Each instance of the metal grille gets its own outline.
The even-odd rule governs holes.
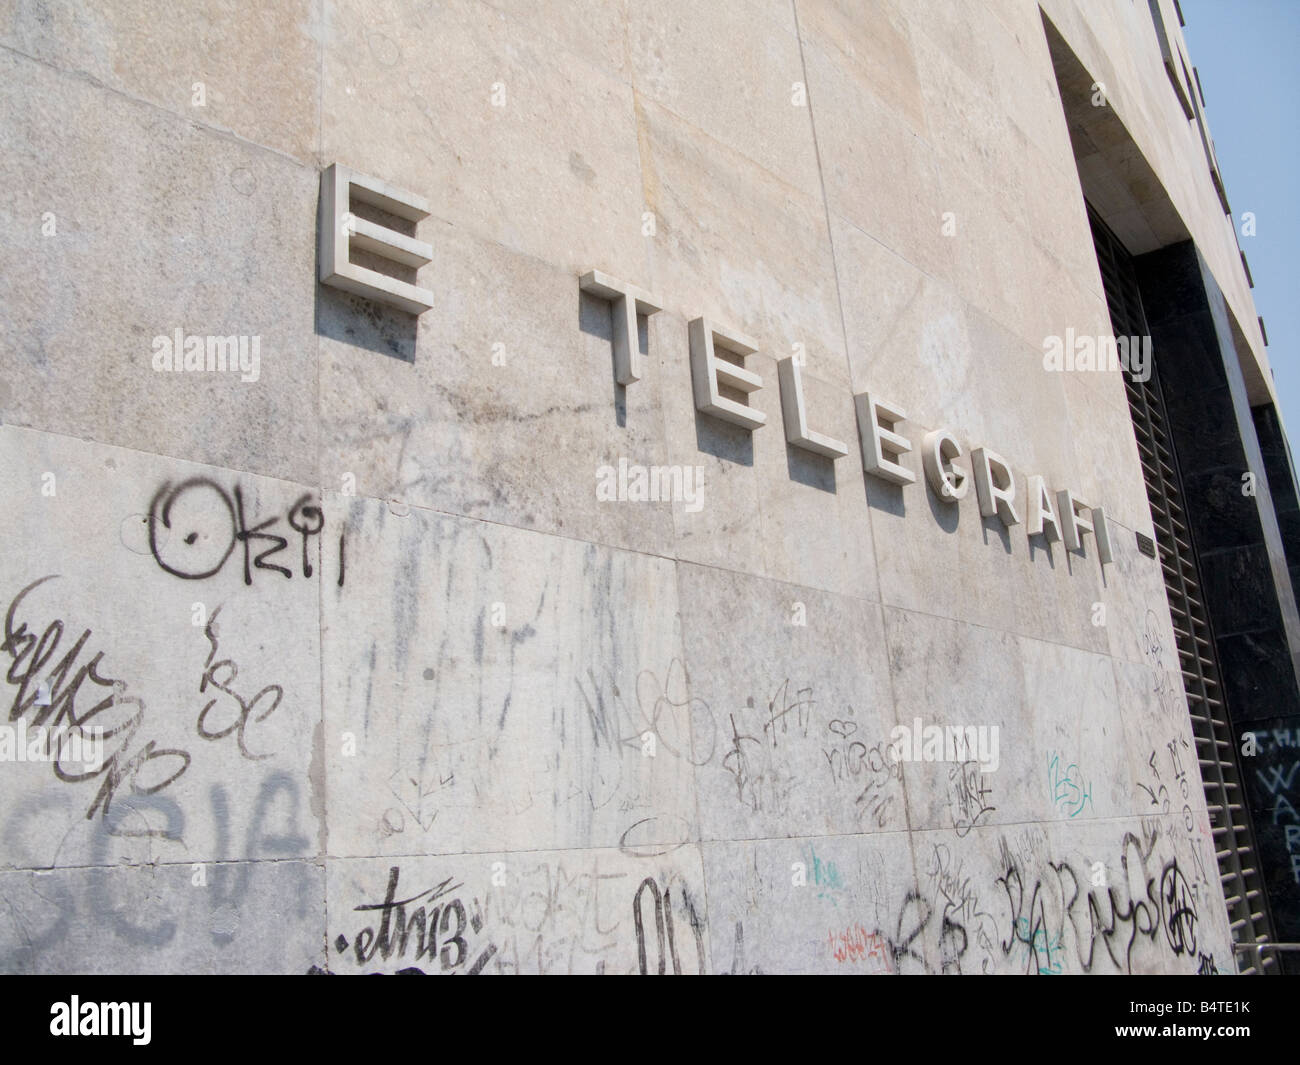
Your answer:
[[[1202,599],[1196,551],[1183,506],[1183,494],[1175,448],[1169,435],[1157,360],[1153,359],[1153,370],[1145,383],[1123,373],[1153,521],[1185,691],[1233,939],[1237,951],[1241,973],[1277,972],[1277,952],[1253,950],[1256,945],[1274,942],[1249,816],[1245,808],[1241,776],[1223,693],[1210,620]],[[1118,336],[1148,336],[1133,258],[1089,205],[1088,211],[1114,333]]]

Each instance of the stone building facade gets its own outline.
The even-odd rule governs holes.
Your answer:
[[[272,4],[15,1],[0,4],[0,463],[8,493],[0,545],[4,727],[0,749],[0,969],[9,972],[1204,972],[1278,968],[1286,957],[1233,944],[1300,940],[1297,655],[1295,482],[1249,282],[1173,0],[736,0],[708,5],[675,0],[294,0]]]

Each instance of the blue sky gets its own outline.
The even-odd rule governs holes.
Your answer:
[[[1297,331],[1300,326],[1300,303],[1296,280],[1296,254],[1300,247],[1300,215],[1296,202],[1299,159],[1296,134],[1300,124],[1300,61],[1295,54],[1300,41],[1300,0],[1181,0],[1189,56],[1198,70],[1205,101],[1205,113],[1241,244],[1253,273],[1255,310],[1263,316],[1269,340],[1267,351],[1292,452],[1300,458],[1300,366],[1297,362]],[[1241,215],[1248,211],[1255,213],[1257,230],[1254,237],[1241,234]]]

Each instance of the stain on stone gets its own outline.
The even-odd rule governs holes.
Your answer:
[[[570,169],[584,181],[589,184],[594,180],[596,173],[586,162],[582,155],[576,151],[570,151],[569,164]]]
[[[326,813],[325,798],[326,794],[324,732],[324,721],[317,721],[313,729],[311,755],[311,759],[308,771],[309,793],[309,804],[318,826],[318,837],[317,848],[319,853],[324,853],[326,845]]]

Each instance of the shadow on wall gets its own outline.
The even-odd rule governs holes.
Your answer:
[[[415,359],[418,319],[413,315],[325,285],[316,285],[315,332],[321,336],[413,364]]]
[[[581,332],[601,340],[613,349],[613,327],[612,316],[614,312],[612,303],[580,289],[578,309],[579,328]],[[617,424],[619,428],[626,428],[626,387],[617,381],[614,362],[610,360],[610,380]],[[643,356],[648,356],[648,336],[646,318],[638,316],[638,348]]]

